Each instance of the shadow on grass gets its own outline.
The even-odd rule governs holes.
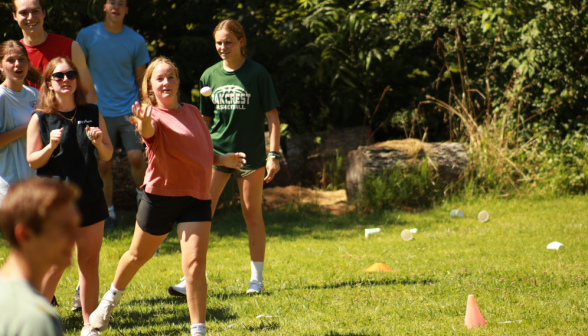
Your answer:
[[[338,230],[361,229],[375,225],[379,226],[402,225],[406,222],[390,212],[380,212],[364,215],[356,213],[350,213],[343,215],[333,215],[327,212],[319,206],[310,204],[294,204],[284,209],[264,212],[263,214],[267,235],[271,237],[292,238],[311,235],[315,239],[335,239],[332,235],[333,231]],[[212,222],[212,233],[218,237],[247,236],[247,228],[241,211],[236,208],[217,212]],[[105,238],[113,240],[132,237],[135,224],[135,214],[131,212],[125,212],[120,218],[114,231],[105,234]],[[179,250],[179,244],[175,240],[177,236],[175,225],[161,247],[167,251],[174,252]],[[171,238],[174,242],[166,244]]]
[[[149,307],[159,305],[171,305],[178,306],[187,304],[185,297],[171,297],[157,298],[135,299],[127,303],[131,306],[149,306]],[[209,320],[228,321],[236,319],[238,317],[229,307],[219,306],[212,307],[208,306],[206,312],[206,319]],[[164,313],[177,314],[177,311],[173,311],[170,309],[162,309],[158,306],[153,313],[158,315]],[[186,306],[185,315],[189,320],[189,313]],[[177,322],[186,322],[181,319]],[[175,322],[175,319],[169,322]],[[120,313],[125,315],[125,312]]]
[[[375,286],[398,285],[428,285],[439,281],[429,278],[412,279],[408,278],[398,279],[386,278],[375,280],[366,279],[356,280],[349,280],[333,283],[329,283],[322,285],[313,285],[301,287],[304,289],[335,289],[344,287],[365,286]]]
[[[223,300],[239,297],[248,297],[253,295],[258,296],[271,296],[271,293],[266,291],[262,293],[252,294],[248,294],[244,292],[228,292],[230,293],[211,290],[209,288],[208,292],[208,296],[211,297],[217,298]]]
[[[244,328],[252,332],[266,330],[275,330],[279,328],[280,326],[278,322],[272,321],[266,322],[268,321],[263,321],[259,322],[255,322],[250,324],[247,324]]]
[[[348,333],[344,333],[334,332],[332,331],[328,333],[323,336],[380,336],[380,334],[372,334],[368,335],[368,334]]]

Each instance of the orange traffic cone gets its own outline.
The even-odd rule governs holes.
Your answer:
[[[375,263],[365,270],[365,272],[389,272],[393,270],[383,263]]]
[[[469,294],[468,298],[465,317],[465,326],[469,329],[475,328],[479,326],[485,327],[486,323],[483,317],[473,294]]]

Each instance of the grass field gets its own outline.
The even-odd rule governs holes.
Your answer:
[[[521,200],[448,203],[429,211],[418,213],[389,212],[365,216],[333,216],[309,206],[264,214],[268,233],[267,258],[264,279],[267,293],[259,296],[244,295],[250,272],[246,228],[240,213],[226,213],[215,217],[208,260],[209,295],[207,317],[207,329],[211,335],[446,335],[588,335],[588,196],[547,201]],[[181,276],[178,238],[173,232],[163,244],[160,256],[152,259],[136,276],[114,314],[110,329],[103,335],[187,335],[189,328],[188,308],[185,299],[167,295],[167,287],[178,282]],[[101,255],[101,295],[108,289],[118,261],[131,242],[133,214],[128,214],[119,229],[105,237]],[[58,309],[69,335],[80,335],[81,313],[70,312],[71,299],[77,279],[77,269],[69,268],[63,278],[56,294],[62,306]],[[466,300],[469,293],[474,293],[488,326],[468,331],[463,327]],[[384,262],[394,271],[386,273],[364,273],[364,269],[376,262]],[[406,242],[400,238],[401,229],[419,228],[414,240]],[[365,239],[362,231],[368,227],[381,227],[383,234]],[[466,218],[454,219],[449,217],[449,210],[457,206],[465,212]],[[546,244],[556,240],[567,246],[563,251],[546,250]],[[474,216],[483,209],[490,211],[490,221],[479,223]],[[7,258],[6,242],[0,244],[0,258]]]

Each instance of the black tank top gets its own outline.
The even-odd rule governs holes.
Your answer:
[[[55,129],[64,128],[59,146],[53,152],[47,164],[37,170],[37,176],[56,177],[62,180],[73,182],[81,188],[82,194],[77,205],[82,205],[95,200],[102,195],[103,183],[98,171],[95,147],[88,138],[85,130],[86,126],[99,127],[99,114],[98,106],[93,104],[78,106],[77,111],[60,112],[63,116],[56,114],[47,114],[40,112],[36,112],[39,119],[40,131],[43,147],[50,143],[50,132]],[[73,118],[71,122],[64,118]]]

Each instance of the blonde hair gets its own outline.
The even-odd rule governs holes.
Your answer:
[[[64,63],[68,64],[70,68],[78,73],[76,88],[74,95],[75,106],[83,106],[88,105],[82,92],[82,84],[79,78],[79,73],[74,63],[69,59],[62,57],[56,57],[48,63],[43,74],[40,90],[39,106],[38,106],[37,110],[47,114],[57,113],[58,109],[58,105],[54,91],[49,89],[49,84],[52,79],[52,75],[57,65]]]
[[[247,57],[245,49],[247,44],[247,41],[244,30],[240,23],[238,21],[231,19],[227,19],[219,23],[215,28],[213,32],[213,38],[214,40],[216,35],[217,31],[225,30],[233,34],[238,40],[243,39],[245,44],[240,49],[241,55]]]
[[[154,70],[158,65],[162,64],[166,64],[172,67],[174,71],[177,78],[179,79],[179,72],[177,66],[168,58],[164,56],[159,56],[154,59],[149,65],[145,71],[141,87],[141,93],[140,97],[142,106],[157,106],[157,100],[152,90],[150,81]],[[179,101],[180,93],[179,89],[177,90],[178,101]]]

